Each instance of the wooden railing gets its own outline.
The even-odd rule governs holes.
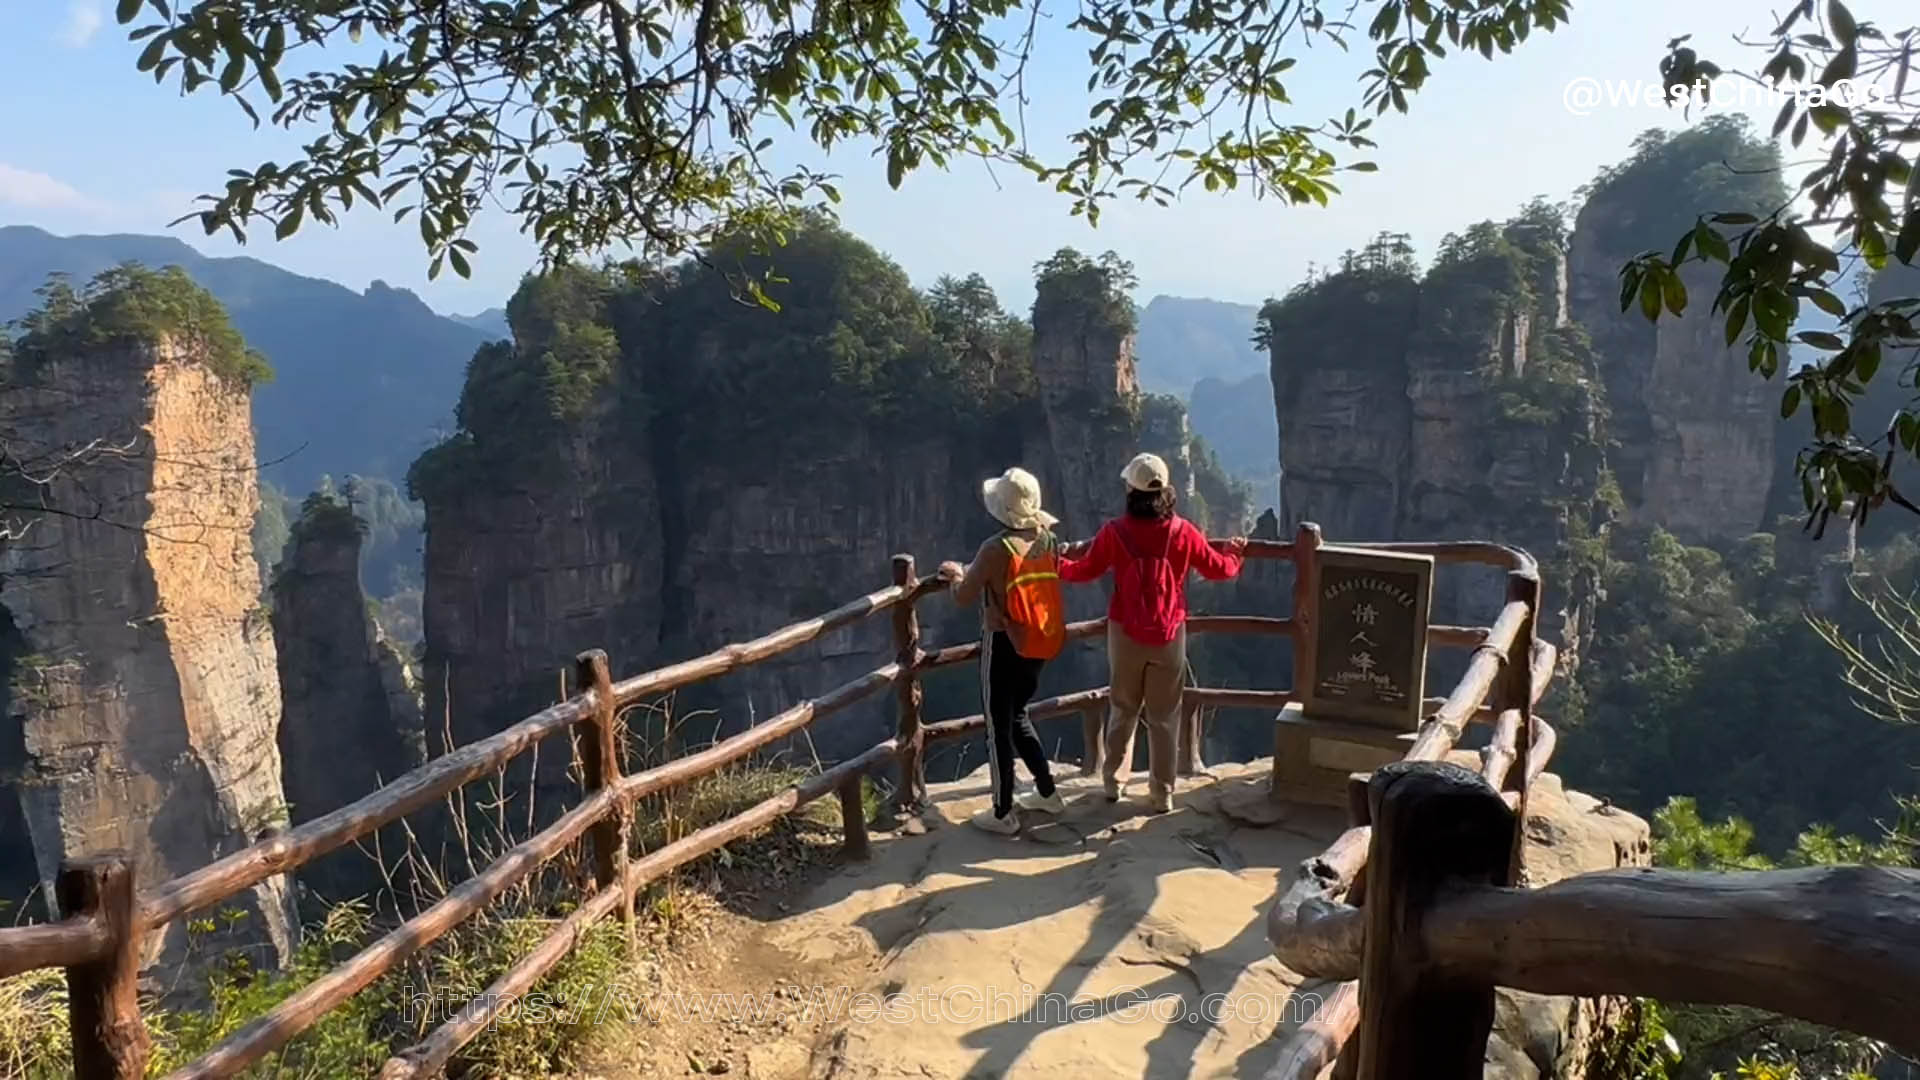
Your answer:
[[[910,807],[923,801],[925,744],[983,729],[980,715],[923,723],[920,679],[924,672],[977,659],[980,642],[922,650],[915,604],[943,586],[904,554],[893,559],[893,584],[817,617],[703,656],[614,682],[604,653],[590,650],[577,659],[576,696],[438,758],[357,801],[136,896],[128,860],[108,855],[63,867],[57,894],[63,921],[0,931],[0,977],[47,966],[67,969],[76,1075],[85,1080],[130,1080],[143,1074],[148,1051],[136,986],[143,935],[304,864],[453,794],[554,734],[569,731],[581,760],[584,791],[579,804],[454,889],[168,1078],[230,1078],[284,1046],[344,1001],[428,946],[585,836],[593,852],[594,891],[539,943],[453,1018],[385,1063],[382,1080],[434,1077],[500,1013],[567,955],[587,927],[619,910],[630,926],[636,892],[671,871],[831,793],[841,798],[847,855],[868,852],[861,780],[890,761],[898,766],[897,800]],[[1528,910],[1577,911],[1587,896],[1559,886],[1527,893],[1513,889],[1528,782],[1546,766],[1555,732],[1532,711],[1551,682],[1556,650],[1534,636],[1541,587],[1534,561],[1523,552],[1489,543],[1352,545],[1431,555],[1439,563],[1478,562],[1508,569],[1508,600],[1490,628],[1431,626],[1427,644],[1473,649],[1466,672],[1449,696],[1435,700],[1403,763],[1351,780],[1352,828],[1306,865],[1273,908],[1268,927],[1279,958],[1301,974],[1348,979],[1288,1041],[1273,1077],[1312,1077],[1331,1064],[1358,1029],[1363,1047],[1397,1045],[1408,1008],[1453,988],[1466,968],[1507,985],[1563,987],[1606,965],[1546,964],[1552,978],[1514,960],[1527,947],[1552,957],[1561,940],[1522,932]],[[619,774],[617,717],[626,706],[775,657],[882,611],[892,615],[894,660],[702,750],[632,775]],[[743,812],[636,858],[623,841],[637,800],[711,774],[890,687],[898,694],[895,735]],[[1475,842],[1506,844],[1500,871],[1479,891],[1450,892],[1429,910],[1432,859],[1410,858],[1394,840],[1406,798],[1389,781],[1437,767],[1473,720],[1493,725],[1475,792],[1507,815],[1496,822],[1483,805],[1461,812],[1491,822]],[[1250,541],[1247,556],[1296,563],[1292,616],[1196,616],[1191,632],[1280,634],[1293,640],[1295,671],[1310,670],[1320,531],[1308,523],[1292,541]],[[1880,908],[1855,949],[1880,961],[1864,968],[1888,994],[1884,1015],[1914,1015],[1920,948],[1886,953],[1887,935],[1920,932],[1909,889],[1906,904]],[[1107,691],[1099,687],[1033,703],[1033,718],[1081,714],[1088,768],[1098,768]],[[1778,1004],[1786,999],[1752,991],[1753,979],[1689,978],[1671,964],[1643,992],[1677,985],[1729,1003]],[[1191,688],[1186,699],[1195,706],[1278,708],[1294,700],[1292,691]],[[1633,920],[1662,917],[1644,897],[1641,910],[1576,939],[1582,949],[1632,941]],[[1404,1072],[1389,1053],[1361,1049],[1361,1068],[1369,1078],[1443,1075],[1426,1066]],[[1442,1010],[1456,1043],[1486,1042],[1473,1007]],[[1892,1039],[1874,1015],[1808,1009],[1805,1014]],[[1359,907],[1370,860],[1378,894],[1394,902]],[[1104,619],[1072,624],[1075,638],[1104,634]],[[1777,968],[1782,977],[1804,973],[1805,949]],[[1487,876],[1488,851],[1454,877]],[[1442,816],[1415,817],[1416,829],[1453,816],[1451,803]],[[1415,971],[1401,953],[1433,959]],[[1690,897],[1662,889],[1681,908]]]

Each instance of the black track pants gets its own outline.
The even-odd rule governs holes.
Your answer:
[[[1016,753],[1031,773],[1041,796],[1051,795],[1056,790],[1044,750],[1027,715],[1027,706],[1037,689],[1039,675],[1046,661],[1020,656],[1005,632],[994,632],[981,655],[981,681],[984,711],[989,725],[988,746],[993,788],[993,808],[996,816],[1003,816],[1012,810],[1015,782],[1013,764]]]

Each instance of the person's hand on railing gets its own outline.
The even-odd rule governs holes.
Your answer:
[[[937,579],[946,585],[950,586],[962,579],[966,569],[956,561],[949,560],[941,563],[938,567],[936,573]]]
[[[1227,554],[1238,556],[1243,555],[1247,547],[1248,539],[1244,536],[1235,536],[1220,542],[1221,549]]]

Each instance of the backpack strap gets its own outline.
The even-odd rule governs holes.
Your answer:
[[[997,536],[1010,556],[1022,558],[1030,557],[1036,548],[1044,552],[1050,552],[1056,544],[1056,539],[1050,531],[1044,528],[1038,528],[1025,556],[1015,547],[1013,530],[1003,529]]]

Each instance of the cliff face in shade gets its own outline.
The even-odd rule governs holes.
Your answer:
[[[1677,239],[1704,214],[1739,211],[1763,216],[1787,201],[1778,146],[1755,136],[1742,119],[1720,114],[1678,133],[1645,132],[1626,161],[1600,172],[1577,211],[1568,257],[1569,311],[1590,337],[1607,394],[1610,464],[1622,493],[1624,518],[1640,525],[1660,525],[1687,543],[1735,540],[1771,523],[1767,502],[1773,478],[1780,387],[1749,372],[1744,337],[1729,349],[1723,316],[1712,312],[1722,264],[1691,262],[1682,267],[1689,300],[1682,316],[1665,314],[1654,324],[1635,305],[1621,310],[1621,268],[1649,249],[1671,253]]]
[[[1102,522],[1118,511],[1124,490],[1120,472],[1135,453],[1142,424],[1143,402],[1137,378],[1132,312],[1101,302],[1092,267],[1071,276],[1039,283],[1033,310],[1033,366],[1045,419],[1052,490],[1068,535],[1077,538],[1090,538]],[[1183,441],[1169,434],[1163,442]]]
[[[1271,338],[1271,378],[1280,433],[1282,532],[1288,536],[1301,520],[1319,523],[1329,541],[1395,537],[1403,486],[1411,419],[1404,360],[1418,296],[1416,283],[1401,276],[1364,274],[1330,278],[1287,299],[1293,318]],[[1347,313],[1337,334],[1291,332],[1337,311]]]
[[[369,613],[358,571],[363,528],[344,503],[311,502],[293,528],[272,584],[272,616],[283,708],[277,741],[281,753],[284,789],[294,825],[314,819],[364,796],[425,761],[420,704],[412,673]],[[397,824],[380,832],[377,846],[367,841],[325,856],[299,870],[300,881],[329,900],[365,895],[384,883],[380,867],[363,849],[375,850],[390,867],[399,865],[405,849],[405,833]]]
[[[1564,238],[1542,220],[1524,217],[1502,225],[1487,222],[1451,239],[1423,277],[1406,261],[1375,250],[1330,277],[1303,287],[1267,308],[1283,469],[1281,535],[1289,537],[1303,520],[1318,523],[1328,543],[1401,539],[1485,538],[1526,548],[1547,564],[1549,621],[1542,631],[1567,641],[1569,663],[1576,659],[1595,583],[1579,557],[1581,542],[1604,524],[1605,471],[1597,380],[1583,334],[1562,319]],[[1498,570],[1449,566],[1435,578],[1435,620],[1484,624],[1496,613],[1505,593]],[[1443,681],[1452,671],[1443,666],[1429,678]]]
[[[421,673],[427,746],[433,755],[477,740],[558,699],[562,676],[578,652],[594,646],[608,651],[617,675],[632,673],[641,659],[657,656],[663,613],[661,511],[649,458],[593,419],[578,434],[555,443],[536,471],[499,469],[495,480],[463,497],[428,497],[423,620],[428,652]],[[568,785],[564,741],[550,739],[540,755],[518,759],[510,770],[516,777],[535,767],[548,785]],[[617,456],[602,449],[611,443],[624,449]]]
[[[1618,443],[1610,453],[1630,521],[1660,525],[1688,544],[1736,539],[1767,525],[1768,496],[1775,455],[1780,387],[1751,373],[1744,348],[1726,346],[1723,319],[1710,311],[1720,274],[1694,263],[1682,272],[1690,299],[1686,313],[1649,324],[1636,308],[1622,313],[1619,303],[1620,244],[1608,234],[1619,227],[1612,202],[1598,198],[1585,205],[1577,220],[1569,262],[1573,313],[1592,335],[1602,366],[1611,413],[1609,425]]]
[[[0,550],[0,604],[11,623],[6,726],[14,730],[0,774],[26,825],[37,877],[49,881],[65,858],[112,850],[130,852],[142,884],[157,884],[241,848],[285,817],[275,731],[281,714],[274,645],[248,535],[258,503],[248,393],[209,371],[186,344],[164,339],[89,351],[19,377],[0,399],[0,427],[21,443],[46,450],[91,444],[115,448],[56,478],[44,493],[61,512],[39,516],[27,537]],[[254,962],[275,963],[290,951],[295,932],[284,881],[275,877],[223,905],[246,915],[212,951],[234,942],[264,947]],[[177,923],[152,949],[178,955],[185,929]]]

